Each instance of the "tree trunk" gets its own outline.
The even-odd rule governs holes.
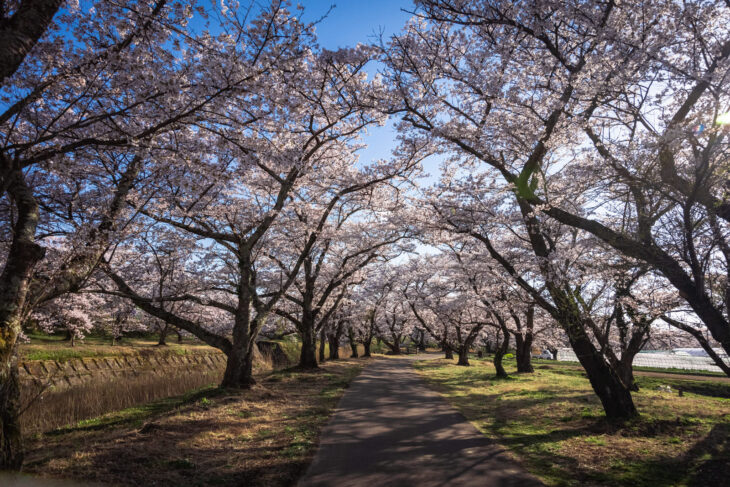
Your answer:
[[[449,345],[445,345],[443,348],[443,351],[445,355],[444,359],[448,359],[450,360],[454,358],[453,350],[452,349]]]
[[[521,373],[533,373],[534,369],[531,362],[531,351],[533,338],[532,333],[528,332],[524,336],[520,333],[515,333],[516,353],[517,371]]]
[[[335,360],[339,359],[339,344],[337,338],[335,334],[332,334],[327,337],[329,345],[329,360]]]
[[[466,346],[462,346],[459,350],[459,356],[458,360],[457,365],[464,366],[470,366],[468,355],[469,348]]]
[[[166,340],[169,333],[169,326],[165,325],[161,330],[159,335],[159,339],[157,345],[160,346],[167,346],[167,344]]]
[[[506,378],[509,376],[503,366],[502,360],[503,360],[504,353],[502,353],[501,348],[494,352],[493,362],[496,372],[496,378]]]
[[[372,337],[369,337],[363,341],[364,351],[363,357],[371,357],[371,350]]]
[[[320,338],[319,359],[320,363],[324,363],[325,359],[325,350],[326,338],[326,334],[324,326],[323,326],[320,333]]]
[[[20,405],[20,397],[17,356],[13,350],[9,361],[4,360],[0,365],[0,470],[20,470],[23,460],[22,437],[18,417]]]
[[[301,333],[302,343],[298,367],[304,369],[316,369],[318,366],[316,358],[316,346],[317,346],[314,328],[310,326],[308,329]]]
[[[503,366],[503,357],[505,354],[501,347],[495,351],[493,359],[493,363],[496,371],[496,378],[506,378],[509,376]]]
[[[177,336],[177,343],[179,344],[183,343],[183,336],[180,330],[176,330]]]
[[[342,336],[344,332],[345,328],[344,329],[345,321],[339,320],[336,326],[331,330],[331,334],[328,335],[329,349],[329,356],[330,360],[336,360],[340,359],[340,352],[339,348],[341,341]]]
[[[618,363],[617,372],[622,381],[630,391],[637,392],[640,390],[635,380],[633,372],[633,366],[632,364],[635,354],[625,352],[622,356]]]
[[[359,354],[358,355],[357,343],[354,336],[352,329],[348,329],[348,338],[349,344],[351,348],[351,358],[358,358]]]
[[[496,371],[496,378],[507,378],[508,376],[502,362],[504,356],[507,352],[509,347],[510,335],[505,325],[501,329],[503,337],[502,343],[497,347],[494,353],[493,363]]]
[[[250,300],[246,294],[248,289],[242,285],[239,290],[243,291],[240,295],[232,335],[231,345],[227,353],[227,362],[221,387],[248,389],[256,383],[252,374],[256,331],[259,325],[256,321],[250,321]]]
[[[570,337],[570,343],[581,364],[584,368],[594,391],[601,401],[607,418],[614,419],[627,419],[638,415],[631,396],[630,390],[625,385],[618,373],[602,356],[586,336]]]
[[[448,343],[444,337],[441,344],[442,348],[442,352],[444,352],[445,356],[444,358],[450,360],[454,358],[453,351],[451,347]]]
[[[39,215],[38,206],[20,170],[8,175],[10,179],[7,191],[18,214],[13,229],[11,246],[7,253],[5,266],[0,277],[0,470],[20,469],[23,458],[20,427],[18,415],[19,401],[19,394],[16,341],[21,331],[22,315],[31,275],[36,263],[44,256],[44,249],[34,241]]]
[[[235,388],[248,389],[256,383],[252,374],[253,356],[252,349],[248,347],[235,347],[228,353],[226,367],[221,385],[221,387],[228,388]]]

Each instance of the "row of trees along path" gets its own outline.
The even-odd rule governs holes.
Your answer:
[[[396,354],[407,338],[422,342],[429,336],[467,367],[470,348],[486,346],[494,351],[497,374],[506,374],[500,363],[514,337],[519,371],[529,373],[532,345],[572,347],[609,419],[624,421],[636,416],[632,359],[645,346],[678,332],[701,346],[728,376],[730,367],[714,347],[730,353],[730,206],[727,186],[730,122],[730,1],[585,1],[415,0],[418,17],[389,39],[331,51],[318,46],[314,26],[285,0],[258,5],[178,0],[87,1],[19,0],[0,3],[0,407],[0,469],[20,469],[23,459],[17,344],[31,324],[66,327],[78,337],[97,322],[147,319],[195,337],[227,355],[223,387],[251,388],[253,351],[260,336],[299,335],[301,369],[317,368],[316,336],[335,358],[344,339],[369,351],[375,339]],[[387,160],[360,160],[366,133],[395,120],[395,148]],[[420,184],[424,159],[441,159],[438,183]],[[424,393],[402,369],[373,368],[397,378],[418,396]],[[401,394],[404,409],[414,400]]]

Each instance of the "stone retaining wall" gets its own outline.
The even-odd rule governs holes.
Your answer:
[[[21,383],[34,383],[39,386],[52,386],[57,389],[78,385],[98,377],[104,377],[109,379],[136,376],[149,373],[164,374],[203,367],[224,370],[226,362],[225,354],[212,350],[210,352],[190,353],[183,355],[153,353],[96,358],[75,359],[63,362],[50,360],[42,361],[31,361],[20,364],[19,371]]]
[[[212,349],[208,351],[191,352],[181,355],[159,351],[147,350],[143,353],[108,357],[74,359],[62,362],[53,360],[37,361],[30,361],[20,364],[19,371],[21,383],[27,386],[63,388],[70,387],[87,382],[93,378],[101,377],[110,379],[137,376],[150,373],[159,374],[167,374],[204,367],[213,370],[224,370],[226,365],[226,356],[218,350]],[[292,365],[278,343],[262,341],[254,351],[254,370],[267,370],[284,368]]]

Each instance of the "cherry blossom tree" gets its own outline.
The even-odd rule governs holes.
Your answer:
[[[14,361],[15,343],[22,322],[37,307],[83,288],[105,253],[121,238],[119,233],[158,188],[152,183],[174,159],[183,139],[191,140],[204,111],[225,106],[232,93],[255,98],[261,90],[260,78],[274,66],[284,67],[290,59],[300,59],[302,39],[308,37],[311,29],[297,21],[278,0],[258,11],[258,17],[233,9],[216,13],[222,35],[193,32],[188,22],[195,14],[204,21],[208,12],[187,1],[113,2],[102,0],[58,8],[59,2],[14,2],[3,4],[1,13],[10,20],[2,25],[3,44],[0,55],[3,65],[0,166],[0,185],[3,189],[0,209],[4,221],[2,253],[4,263],[0,289],[1,372],[0,409],[3,436],[0,466],[18,468],[22,460],[17,427],[17,366]],[[33,275],[44,254],[43,240],[59,233],[65,237],[61,247],[71,253],[47,263],[44,274]],[[28,19],[35,15],[37,24],[31,26]]]
[[[341,307],[350,287],[358,283],[366,266],[391,259],[401,252],[401,241],[408,237],[409,230],[393,224],[401,203],[395,179],[367,186],[341,200],[330,215],[330,220],[321,231],[317,241],[305,256],[300,274],[295,281],[292,292],[285,293],[285,299],[296,306],[292,312],[279,307],[274,311],[293,322],[302,338],[302,348],[299,366],[303,368],[316,368],[317,364],[315,356],[316,336],[325,327],[331,336],[330,353],[338,353],[333,347],[334,342],[338,343],[346,329]],[[312,236],[314,229],[305,227],[303,232],[290,236],[288,247],[296,253],[302,251]],[[301,206],[296,212],[298,222],[306,224],[312,217]],[[404,168],[409,172],[413,165],[409,163]]]
[[[450,216],[451,207],[442,214],[455,230],[480,240],[491,254],[531,297],[563,327],[609,417],[624,418],[637,414],[628,387],[590,336],[590,318],[580,311],[570,274],[562,263],[575,261],[570,255],[562,255],[582,246],[566,245],[570,232],[562,231],[563,246],[552,229],[561,229],[547,220],[548,216],[574,227],[575,222],[555,208],[559,201],[575,201],[575,192],[587,188],[583,182],[599,174],[591,173],[565,170],[570,148],[579,151],[585,142],[574,139],[576,133],[582,134],[586,118],[594,115],[615,86],[624,86],[631,76],[648,73],[641,64],[647,50],[641,43],[648,31],[643,19],[631,8],[611,2],[591,4],[538,2],[518,5],[501,1],[468,2],[424,1],[419,3],[423,15],[409,25],[405,34],[395,37],[383,50],[393,94],[385,102],[393,113],[402,113],[401,131],[416,140],[428,140],[442,152],[449,152],[466,170],[478,165],[485,170],[478,180],[464,175],[465,192],[476,204],[469,211],[491,206],[491,216],[499,214],[521,227],[519,235],[531,255],[533,276],[539,276],[546,293],[541,293],[506,253],[510,247],[495,247],[495,233],[476,228],[467,214]],[[641,5],[647,15],[658,19],[668,12],[669,1],[659,6]],[[627,42],[613,41],[619,33],[625,33]],[[652,44],[667,37],[649,37]]]
[[[378,87],[367,79],[363,69],[370,57],[369,49],[363,47],[339,52],[317,51],[311,46],[302,45],[302,54],[293,64],[266,73],[265,89],[256,95],[257,105],[251,106],[248,93],[240,100],[231,100],[220,113],[209,112],[193,136],[196,145],[204,141],[212,145],[205,153],[196,152],[188,159],[180,151],[181,163],[167,169],[164,188],[139,210],[144,218],[173,229],[180,239],[197,242],[198,250],[207,254],[219,271],[217,276],[206,275],[209,290],[221,293],[222,298],[214,298],[207,292],[188,295],[185,299],[229,313],[232,323],[232,335],[215,333],[161,308],[158,303],[178,299],[173,296],[162,299],[147,296],[128,285],[110,262],[106,270],[119,289],[145,311],[191,333],[227,354],[228,363],[222,384],[229,387],[247,387],[254,383],[252,375],[252,352],[256,337],[279,302],[293,284],[341,200],[382,182],[398,177],[415,163],[407,158],[356,165],[357,138],[364,129],[381,121],[381,115],[363,103]],[[284,237],[298,221],[297,205],[311,205],[303,224],[306,229],[301,246],[295,251],[286,247]]]
[[[377,336],[388,348],[393,355],[401,355],[401,346],[408,335],[413,325],[413,321],[406,304],[402,301],[397,299],[398,295],[395,293],[388,295],[391,299],[384,304],[382,312],[377,323]]]
[[[442,27],[442,46],[451,41],[450,53],[464,52],[458,46],[477,42],[496,57],[471,56],[472,62],[453,63],[451,81],[471,88],[489,63],[498,60],[490,89],[463,90],[462,104],[449,109],[463,131],[487,133],[509,147],[488,147],[475,137],[458,138],[470,155],[495,168],[526,205],[564,223],[587,231],[625,255],[646,263],[665,277],[727,352],[730,334],[726,305],[726,228],[728,217],[723,167],[727,156],[728,93],[726,80],[730,67],[730,41],[724,28],[730,15],[728,2],[711,2],[616,4],[554,4],[514,6],[506,2],[471,2],[423,1],[424,13]],[[521,138],[522,151],[511,140],[519,126],[531,131]],[[547,21],[539,20],[535,8],[551,13]],[[516,116],[502,117],[507,106],[514,107]],[[511,82],[507,97],[496,90]],[[486,118],[480,118],[484,107],[490,107]]]
[[[46,307],[40,307],[35,310],[32,316],[37,322],[40,328],[47,333],[53,333],[60,329],[66,331],[72,346],[75,346],[76,341],[84,338],[95,326],[95,322],[98,318],[91,315],[94,310],[98,310],[101,299],[89,294],[68,294]]]
[[[513,283],[496,262],[491,261],[490,257],[480,252],[473,242],[452,242],[448,244],[449,250],[458,263],[458,269],[463,279],[469,284],[493,319],[491,323],[502,336],[500,345],[496,346],[495,365],[499,376],[504,376],[504,370],[501,361],[509,346],[509,336],[514,336],[517,371],[523,373],[530,373],[534,371],[531,362],[532,345],[534,340],[549,327],[555,326],[551,319],[538,311],[536,321],[536,304],[527,293]]]
[[[415,321],[407,303],[403,296],[403,292],[407,283],[409,269],[407,263],[402,263],[383,266],[368,276],[372,278],[377,276],[377,280],[372,280],[364,286],[370,297],[365,306],[363,332],[364,338],[365,356],[370,356],[370,349],[373,337],[377,339],[388,347],[391,354],[398,356],[401,352],[401,345],[412,333]]]
[[[31,311],[26,302],[34,267],[45,253],[36,231],[47,215],[41,193],[51,200],[63,181],[71,181],[88,159],[87,152],[99,147],[122,148],[134,141],[141,142],[172,125],[193,110],[190,98],[181,97],[180,76],[172,76],[185,70],[162,46],[175,35],[171,27],[185,25],[190,13],[190,5],[176,2],[130,2],[123,4],[102,1],[82,8],[72,4],[58,13],[61,2],[53,1],[3,2],[0,57],[2,112],[0,118],[2,141],[0,152],[0,184],[2,195],[3,232],[2,258],[4,263],[0,285],[0,385],[0,419],[2,423],[0,443],[0,468],[18,468],[23,459],[17,422],[17,366],[14,361],[15,343],[21,324]],[[178,86],[154,86],[155,80],[177,80]],[[102,234],[110,229],[104,225],[97,225]],[[89,247],[89,254],[99,256],[98,250]],[[81,276],[87,269],[73,269]]]
[[[135,307],[130,301],[116,296],[100,295],[106,301],[100,308],[109,313],[109,316],[102,317],[100,323],[95,324],[97,328],[112,336],[112,347],[124,338],[125,333],[138,331],[143,332],[149,330],[141,316],[142,312]]]
[[[435,339],[440,342],[445,351],[455,351],[458,355],[458,365],[469,366],[468,354],[487,321],[487,312],[478,296],[473,290],[470,282],[459,273],[458,265],[450,255],[442,254],[411,261],[413,271],[403,291],[411,311],[420,325]]]

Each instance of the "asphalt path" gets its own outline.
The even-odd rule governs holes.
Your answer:
[[[542,485],[538,480],[525,472],[517,463],[506,456],[501,448],[483,435],[459,413],[434,391],[430,390],[412,368],[412,360],[405,358],[385,358],[372,361],[352,383],[344,395],[330,422],[323,430],[319,449],[313,462],[299,483],[299,487],[358,486],[372,487],[383,486],[514,486],[529,487]]]

